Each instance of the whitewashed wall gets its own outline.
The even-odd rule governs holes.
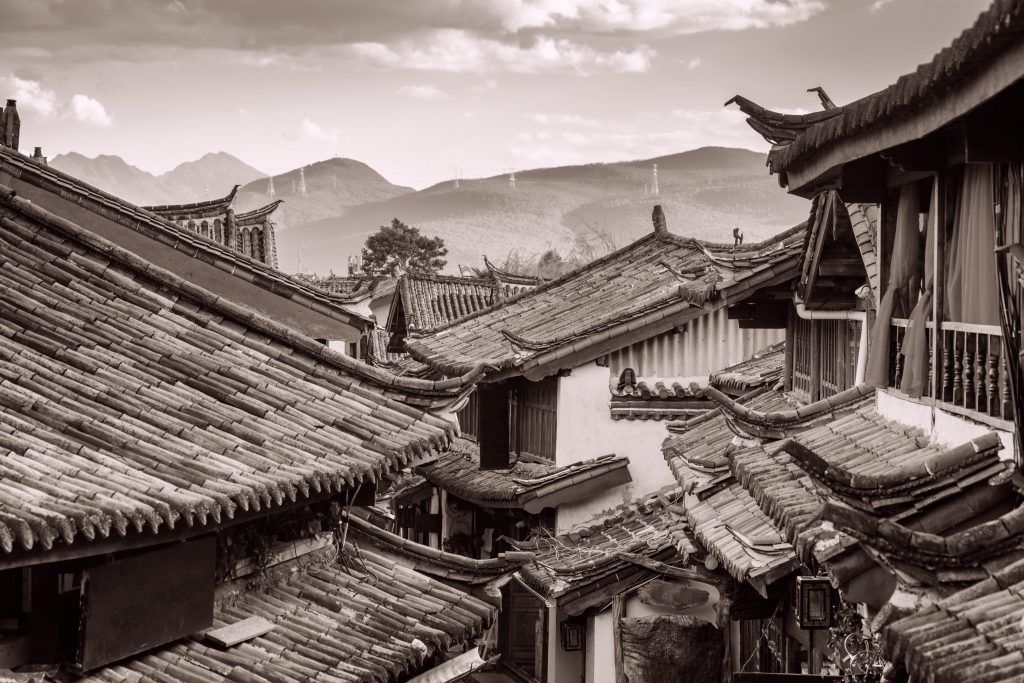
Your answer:
[[[692,377],[709,373],[744,360],[763,348],[784,340],[786,329],[740,329],[737,321],[728,319],[726,309],[722,308],[687,323],[684,331],[672,331],[630,346],[609,355],[609,367],[618,375],[624,368],[632,368],[638,377]]]
[[[559,505],[557,518],[557,530],[562,531],[592,518],[603,511],[673,483],[674,479],[662,455],[661,444],[668,435],[665,421],[643,421],[611,420],[609,408],[609,369],[592,362],[572,369],[571,375],[559,377],[558,400],[558,423],[556,437],[556,464],[562,466],[612,453],[630,458],[629,470],[633,481],[577,503]]]

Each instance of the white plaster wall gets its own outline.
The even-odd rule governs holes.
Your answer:
[[[876,392],[876,407],[880,414],[888,419],[910,426],[920,428],[936,442],[945,446],[955,446],[994,430],[999,435],[1003,448],[999,454],[1001,459],[1012,460],[1014,456],[1015,446],[1012,433],[1004,430],[998,430],[988,425],[971,421],[959,415],[942,410],[941,407],[910,399],[888,390],[881,389]]]
[[[611,611],[610,609],[588,618],[587,665],[587,674],[586,683],[615,683],[615,671],[614,638]]]
[[[582,650],[566,652],[561,649],[560,622],[568,617],[555,606],[549,607],[548,642],[547,682],[552,683],[575,683],[582,680],[585,668],[584,654]]]
[[[575,504],[563,504],[558,507],[557,530],[562,531],[592,518],[601,512],[673,483],[674,479],[662,455],[661,444],[668,435],[665,421],[612,420],[609,408],[610,396],[609,387],[610,369],[592,362],[572,369],[571,375],[559,377],[558,398],[558,423],[556,437],[556,464],[562,466],[612,453],[629,458],[632,483],[613,488],[601,495],[594,496]]]

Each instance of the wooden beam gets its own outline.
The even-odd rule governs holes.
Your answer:
[[[622,640],[621,619],[625,617],[625,601],[623,596],[620,594],[614,597],[612,604],[613,638],[614,655],[615,663],[615,679],[616,683],[628,683],[627,679],[624,672],[623,659]]]

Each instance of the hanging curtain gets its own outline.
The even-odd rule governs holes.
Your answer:
[[[1000,321],[999,300],[994,254],[995,244],[995,218],[993,210],[993,170],[990,164],[972,164],[965,167],[962,187],[955,215],[954,231],[948,252],[950,256],[946,279],[945,312],[947,320],[977,324],[998,325]]]
[[[938,210],[938,178],[933,182],[929,212],[926,218],[927,234],[923,253],[924,289],[911,314],[906,334],[900,352],[904,358],[900,389],[911,397],[920,398],[926,389],[929,372],[930,358],[928,346],[927,321],[931,316],[934,278],[934,256]]]
[[[889,350],[891,319],[897,313],[904,313],[910,310],[908,304],[908,293],[912,292],[916,295],[922,264],[919,217],[919,197],[916,184],[910,183],[902,187],[897,210],[896,227],[889,277],[886,289],[878,308],[876,319],[871,334],[870,352],[866,371],[865,382],[873,386],[886,387],[889,380]]]

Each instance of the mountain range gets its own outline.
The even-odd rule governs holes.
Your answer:
[[[448,271],[457,272],[457,265],[481,266],[483,254],[499,264],[512,254],[524,259],[549,249],[584,259],[625,244],[651,230],[651,210],[656,203],[664,207],[670,231],[686,236],[731,243],[734,227],[744,233],[747,243],[763,239],[807,219],[808,202],[784,193],[765,169],[766,155],[742,149],[708,147],[651,159],[534,169],[516,172],[514,185],[508,175],[443,182],[418,191],[391,183],[372,168],[354,159],[334,158],[302,167],[306,193],[301,196],[299,168],[273,177],[274,198],[285,200],[275,215],[279,223],[278,252],[282,270],[344,273],[348,255],[357,254],[367,236],[396,217],[428,234],[443,237],[449,249]],[[107,191],[140,203],[182,203],[225,195],[233,184],[243,184],[236,201],[241,211],[271,202],[268,176],[221,151],[180,166],[158,177],[131,166],[116,157],[86,158],[77,154],[59,155],[50,163]],[[654,191],[654,164],[657,168],[658,192]]]

